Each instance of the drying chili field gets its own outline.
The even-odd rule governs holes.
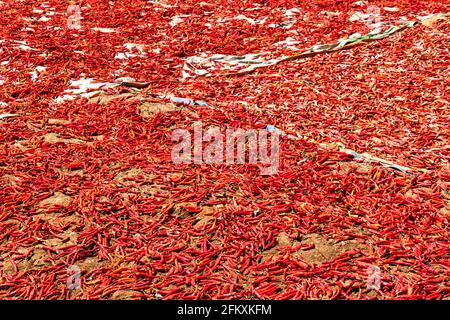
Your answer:
[[[0,299],[450,299],[450,1],[267,0],[253,1],[233,0],[85,1],[0,0]],[[201,123],[205,132],[209,127],[264,131],[280,139],[275,171],[265,173],[261,163],[173,162],[174,131],[194,132],[194,123]]]

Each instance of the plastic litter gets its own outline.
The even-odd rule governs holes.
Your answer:
[[[241,56],[216,54],[212,55],[192,56],[186,59],[182,69],[182,79],[184,80],[188,78],[202,76],[224,75],[248,73],[260,68],[271,66],[281,62],[314,56],[319,53],[324,53],[351,47],[357,44],[383,39],[406,28],[412,28],[417,22],[415,21],[408,21],[398,26],[394,26],[383,32],[376,30],[366,35],[357,37],[353,36],[349,38],[338,40],[336,43],[315,45],[308,50],[303,52],[296,53],[290,56],[282,56],[274,58],[270,52],[266,52],[255,54],[249,54]]]
[[[15,117],[20,115],[17,114],[0,114],[0,119],[2,119],[10,117]]]
[[[173,97],[169,97],[159,96],[160,98],[164,98],[168,99],[173,102],[176,103],[184,104],[189,105],[208,106],[208,104],[204,101],[200,100],[196,100],[185,98]]]
[[[393,162],[376,157],[373,156],[367,153],[359,153],[353,150],[345,148],[344,144],[338,143],[329,144],[323,143],[319,143],[313,139],[308,138],[300,136],[301,135],[296,136],[290,135],[278,128],[272,125],[267,125],[265,129],[269,132],[279,134],[280,136],[284,136],[292,140],[297,140],[301,138],[313,143],[318,143],[320,147],[328,149],[337,149],[342,152],[351,156],[356,160],[357,160],[369,163],[377,163],[386,168],[394,169],[401,172],[405,174],[411,174],[413,169],[393,163]]]

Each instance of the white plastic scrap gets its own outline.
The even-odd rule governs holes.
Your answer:
[[[280,23],[274,24],[269,24],[269,27],[274,28],[278,28],[289,29],[298,21],[294,19],[295,16],[300,14],[301,13],[300,9],[296,8],[291,8],[293,9],[289,9],[284,12],[284,16],[286,16],[289,20],[284,21]]]
[[[421,21],[423,21],[431,18],[435,16],[435,14],[428,14],[430,15],[422,16],[417,16],[417,19]]]
[[[129,77],[122,77],[115,79],[115,82],[118,83],[135,82],[136,80],[133,78]]]
[[[358,1],[353,4],[356,6],[363,6],[367,5],[367,2],[365,1]]]
[[[289,9],[285,11],[284,15],[288,17],[290,17],[300,14],[300,9],[296,8],[291,8],[293,9]]]
[[[376,31],[371,31],[373,32],[368,34],[373,34],[381,32],[381,30],[379,30],[383,25],[382,17],[381,16],[378,11],[374,12],[365,13],[359,12],[355,12],[349,19],[350,22],[353,22],[360,21],[365,23],[368,24],[371,29],[376,29]]]
[[[111,83],[96,83],[92,82],[93,78],[83,78],[79,80],[71,80],[71,85],[69,86],[75,88],[73,89],[69,89],[65,91],[70,91],[74,94],[79,94],[85,92],[89,89],[97,89],[108,85]]]
[[[164,8],[173,8],[179,6],[177,5],[170,5],[165,2],[167,1],[156,0],[158,1],[148,1],[148,3],[152,3],[153,4],[158,5]]]
[[[100,83],[102,82],[97,83],[93,82],[93,78],[83,78],[79,80],[71,80],[70,88],[64,91],[66,94],[61,97],[57,97],[54,101],[58,103],[69,100],[74,100],[77,96],[84,97],[91,97],[102,91],[98,90],[94,91],[88,91],[94,89],[105,89],[115,87],[120,84],[114,83]]]
[[[244,15],[241,14],[231,18],[222,18],[217,20],[218,23],[223,23],[232,20],[243,20],[248,22],[249,24],[254,25],[263,24],[267,21],[267,17],[264,18],[260,20],[256,20],[248,17]]]
[[[11,117],[19,116],[17,115],[19,114],[0,114],[0,119]]]
[[[254,20],[256,19],[249,18],[244,15],[239,15],[233,18],[236,20],[244,20],[248,22],[248,23],[252,25],[263,24],[266,22],[267,18],[267,17],[261,20]]]
[[[144,45],[140,44],[129,43],[125,43],[123,46],[130,51],[131,51],[135,48],[136,49],[142,54],[144,54]]]
[[[326,11],[325,11],[321,11],[320,13],[327,16],[339,16],[343,13],[340,12]]]
[[[190,77],[200,76],[207,75],[209,72],[206,70],[198,69],[194,66],[197,65],[203,65],[209,63],[209,62],[208,58],[205,58],[196,56],[192,56],[187,58],[183,66],[182,73],[182,79],[186,79]]]
[[[362,161],[370,163],[378,163],[382,166],[387,168],[391,168],[399,171],[405,174],[411,173],[412,169],[407,167],[402,166],[394,163],[390,161],[375,157],[367,153],[358,153],[353,150],[345,148],[344,144],[338,143],[332,144],[332,145],[324,143],[319,143],[319,146],[329,149],[332,146],[339,146],[339,151],[347,154],[352,156],[356,160]],[[265,129],[269,132],[278,134],[281,136],[287,136],[288,138],[293,140],[304,139],[317,144],[317,141],[309,139],[306,137],[301,137],[297,132],[297,137],[287,134],[282,130],[272,125],[267,125]]]
[[[122,46],[124,47],[130,52],[120,52],[116,53],[115,57],[113,58],[118,59],[127,59],[133,57],[145,57],[146,55],[144,49],[144,45],[140,44],[128,43],[126,43]],[[140,53],[138,54],[133,54],[133,49],[138,49],[136,50]]]
[[[396,7],[383,7],[384,10],[390,12],[398,12],[400,9]]]
[[[33,81],[37,79],[38,77],[38,72],[41,72],[46,70],[46,67],[42,66],[37,66],[34,71],[30,72],[31,77],[31,81],[32,79]]]
[[[199,100],[195,100],[187,98],[183,98],[170,96],[159,96],[159,98],[166,99],[168,99],[173,102],[187,105],[191,105],[208,106],[208,105],[205,101]]]
[[[355,12],[349,19],[350,22],[363,21],[365,21],[373,15],[369,13],[367,14],[360,12]]]
[[[38,50],[30,47],[29,47],[25,41],[13,40],[14,47],[19,49],[27,51],[32,50],[32,51],[36,51]],[[0,40],[0,44],[6,41],[4,40]]]
[[[169,23],[169,25],[171,25],[173,27],[180,23],[184,22],[184,17],[188,17],[191,15],[181,15],[179,16],[175,15],[175,17],[174,15]]]
[[[213,71],[219,70],[222,71],[229,71],[239,73],[249,72],[258,68],[274,65],[287,57],[283,56],[277,59],[270,59],[261,54],[249,54],[241,56],[215,54],[215,55],[203,57],[195,56],[187,58],[183,67],[182,74],[182,79],[198,76],[208,75]]]
[[[358,38],[362,36],[362,34],[357,32],[358,33],[355,33],[349,36],[348,39]]]
[[[275,46],[283,46],[291,50],[300,50],[295,45],[299,44],[300,42],[291,37],[287,37],[284,41],[282,41],[272,44]]]
[[[112,28],[107,28],[96,27],[92,28],[92,30],[97,31],[104,33],[112,33],[116,32],[116,30]]]
[[[50,20],[51,19],[44,15],[42,16],[37,20],[39,21],[46,22]]]
[[[18,48],[26,51],[31,50],[37,51],[37,49],[32,48],[28,46],[26,42],[22,41],[16,41],[15,42],[20,44],[16,47]]]

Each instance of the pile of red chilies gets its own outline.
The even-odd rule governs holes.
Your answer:
[[[117,1],[81,0],[81,30],[67,30],[67,4],[60,1],[7,1],[0,2],[0,114],[17,114],[0,120],[0,299],[291,299],[450,299],[450,144],[449,20],[439,20],[430,27],[420,24],[385,39],[349,49],[266,67],[245,75],[221,77],[199,77],[181,81],[181,69],[186,58],[202,53],[240,55],[273,50],[277,56],[293,50],[272,45],[289,36],[300,42],[296,47],[307,48],[370,31],[365,22],[348,20],[355,12],[368,10],[356,1],[266,1],[258,7],[253,1]],[[194,121],[202,121],[204,127],[263,129],[269,124],[302,139],[281,139],[280,167],[276,175],[262,176],[258,165],[173,164],[171,157],[173,129],[191,129]],[[142,115],[138,100],[117,98],[103,105],[84,98],[55,102],[74,81],[84,77],[111,83],[122,76],[151,84],[138,94],[147,97],[168,95],[206,101],[211,107],[178,104],[174,111]],[[411,22],[430,14],[450,12],[450,1],[377,1],[370,1],[370,5],[381,8],[382,20],[395,25],[403,17]],[[367,153],[413,169],[410,175],[356,160],[334,148],[323,148],[312,140],[329,145],[339,143],[359,153]],[[117,53],[128,52],[125,43],[143,44],[146,55],[134,50],[127,59],[116,59]],[[78,267],[79,289],[68,286],[72,266]],[[107,95],[134,92],[131,88],[120,86],[104,90]],[[297,20],[290,29],[275,27],[289,19]],[[295,18],[284,13],[291,8],[298,8]],[[235,18],[242,15],[257,22]],[[169,103],[155,97],[154,102]]]

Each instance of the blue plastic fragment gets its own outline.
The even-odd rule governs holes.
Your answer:
[[[281,135],[285,135],[285,133],[281,130],[272,125],[268,125],[267,124],[266,129],[268,132],[277,133]]]
[[[204,101],[200,100],[196,100],[184,98],[175,97],[171,97],[169,98],[172,102],[185,104],[190,105],[208,106],[206,105],[208,104]]]

